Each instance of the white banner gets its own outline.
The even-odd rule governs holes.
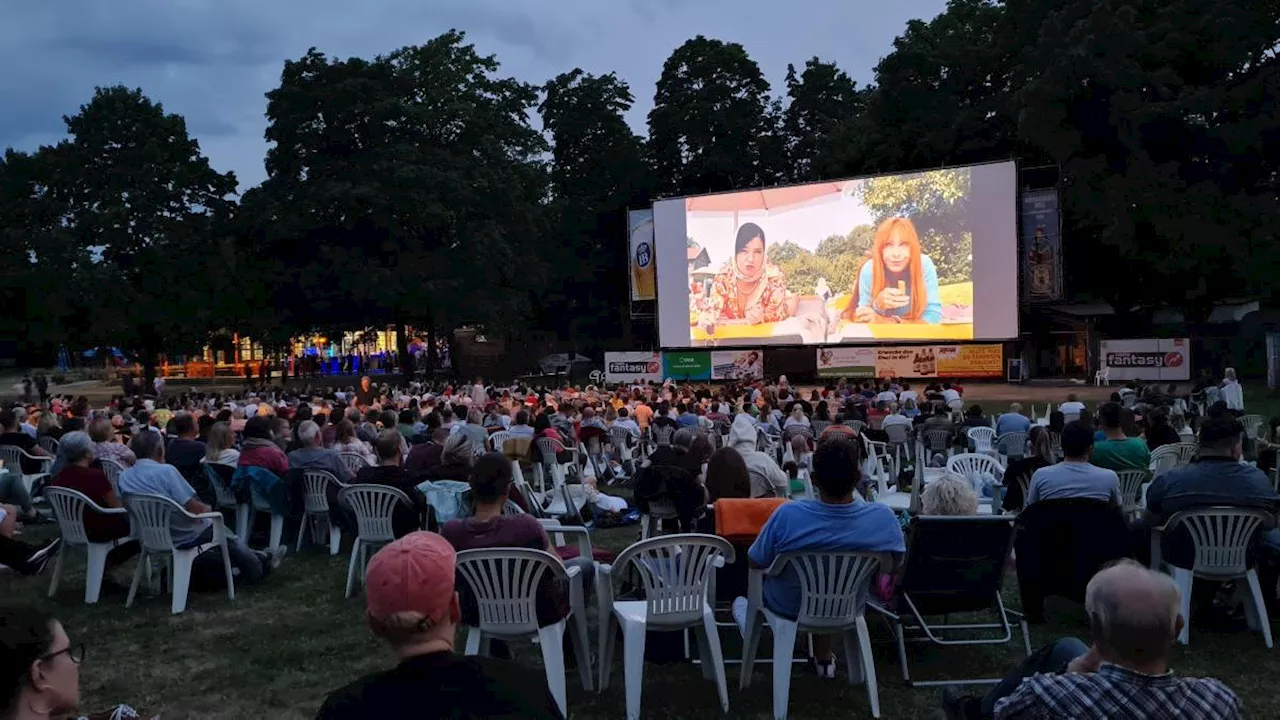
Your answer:
[[[638,384],[663,381],[661,354],[657,352],[642,351],[638,352],[605,352],[605,383],[627,383]]]
[[[752,382],[763,378],[763,352],[758,348],[748,350],[724,350],[711,352],[712,380],[735,380],[747,382]]]
[[[1142,380],[1151,381],[1190,381],[1190,349],[1189,340],[1184,338],[1169,339],[1137,339],[1103,340],[1100,344],[1101,365],[1109,369],[1109,380],[1114,381]]]

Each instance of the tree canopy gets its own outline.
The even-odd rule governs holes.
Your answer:
[[[644,135],[626,122],[639,90],[612,73],[572,69],[537,85],[522,81],[456,31],[371,58],[333,58],[315,48],[283,65],[278,86],[266,95],[267,179],[237,196],[235,176],[213,170],[183,121],[135,88],[102,87],[66,122],[66,140],[30,151],[8,150],[0,160],[0,300],[15,311],[0,316],[0,333],[39,349],[115,345],[147,358],[197,347],[229,327],[274,344],[304,332],[408,324],[439,335],[471,323],[499,336],[541,331],[590,351],[607,344],[650,345],[652,340],[629,340],[625,211],[667,197],[1017,158],[1023,167],[1051,166],[1060,178],[1067,290],[1126,309],[1173,305],[1199,317],[1224,298],[1273,297],[1280,146],[1279,10],[1273,0],[952,0],[937,18],[910,21],[864,87],[831,61],[813,57],[788,67],[778,89],[738,42],[697,36],[676,47],[661,69]],[[968,173],[956,170],[934,176],[876,177],[858,190],[874,221],[909,209],[942,281],[969,276],[971,234],[962,225]],[[871,247],[874,224],[838,229],[811,251],[783,244],[769,248],[795,292],[811,292],[820,278],[837,293],[852,283],[859,256]]]

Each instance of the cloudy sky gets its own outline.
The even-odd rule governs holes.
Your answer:
[[[638,101],[629,118],[641,134],[662,64],[676,46],[697,34],[742,43],[780,93],[787,63],[801,64],[812,55],[836,62],[862,84],[872,80],[872,70],[910,18],[931,18],[943,9],[944,0],[782,0],[363,0],[116,0],[4,0],[0,23],[0,148],[32,149],[63,137],[62,118],[90,98],[94,86],[117,84],[139,87],[172,112],[181,113],[216,169],[236,171],[242,190],[263,178],[265,92],[278,85],[281,64],[314,46],[331,56],[371,56],[427,40],[455,26],[483,53],[496,55],[504,73],[537,84],[577,66],[593,73],[615,72],[629,83]]]

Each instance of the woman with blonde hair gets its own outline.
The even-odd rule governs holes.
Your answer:
[[[234,436],[230,422],[217,422],[210,429],[206,446],[205,462],[237,467],[239,458],[239,452],[234,446]]]
[[[976,515],[978,510],[978,498],[970,482],[965,478],[953,473],[948,472],[927,485],[922,492],[923,515],[932,516],[969,516]]]
[[[883,221],[877,230],[871,251],[859,269],[844,316],[846,320],[859,323],[896,323],[903,322],[937,324],[943,319],[936,266],[930,257],[923,254],[918,235],[910,218],[894,217]]]

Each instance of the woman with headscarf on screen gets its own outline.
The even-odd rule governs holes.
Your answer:
[[[754,325],[785,320],[794,314],[798,298],[787,291],[783,272],[775,265],[767,261],[765,233],[756,223],[745,223],[738,230],[735,242],[735,254],[726,266],[713,280],[703,324],[725,321],[742,321]]]
[[[891,323],[900,322],[938,324],[943,319],[936,267],[930,257],[923,254],[917,233],[911,221],[906,218],[896,217],[885,220],[877,230],[869,257],[865,259],[858,273],[845,314],[846,320],[859,323]]]

